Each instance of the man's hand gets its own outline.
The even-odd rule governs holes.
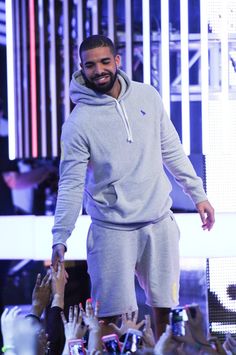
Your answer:
[[[62,244],[55,244],[57,245],[53,246],[52,256],[51,261],[52,259],[52,265],[55,271],[57,271],[58,267],[58,262],[62,263],[64,262],[65,246]]]
[[[215,221],[215,217],[214,210],[210,203],[206,200],[207,201],[203,201],[195,205],[200,215],[202,223],[202,227],[204,231],[205,230],[207,229],[209,231],[211,230],[213,226]]]

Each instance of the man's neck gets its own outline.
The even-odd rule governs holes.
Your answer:
[[[112,88],[109,92],[105,93],[110,96],[111,96],[116,99],[119,97],[121,90],[121,84],[118,78],[117,78]]]

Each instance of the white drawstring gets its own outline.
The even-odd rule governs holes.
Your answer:
[[[121,101],[120,104],[117,100],[116,102],[118,110],[119,113],[122,119],[126,129],[127,135],[127,141],[131,143],[133,142],[132,132],[131,129],[129,121],[124,105],[123,105]]]

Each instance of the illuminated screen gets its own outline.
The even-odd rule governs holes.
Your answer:
[[[209,327],[211,334],[216,335],[222,342],[225,338],[225,334],[230,333],[236,337],[236,258],[228,258],[210,258],[207,262],[207,276],[208,298]]]

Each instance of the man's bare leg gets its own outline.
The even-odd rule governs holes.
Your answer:
[[[169,314],[171,309],[169,308],[161,308],[153,307],[153,316],[154,328],[154,332],[156,340],[158,340],[163,333],[165,332],[167,324],[169,324]]]

